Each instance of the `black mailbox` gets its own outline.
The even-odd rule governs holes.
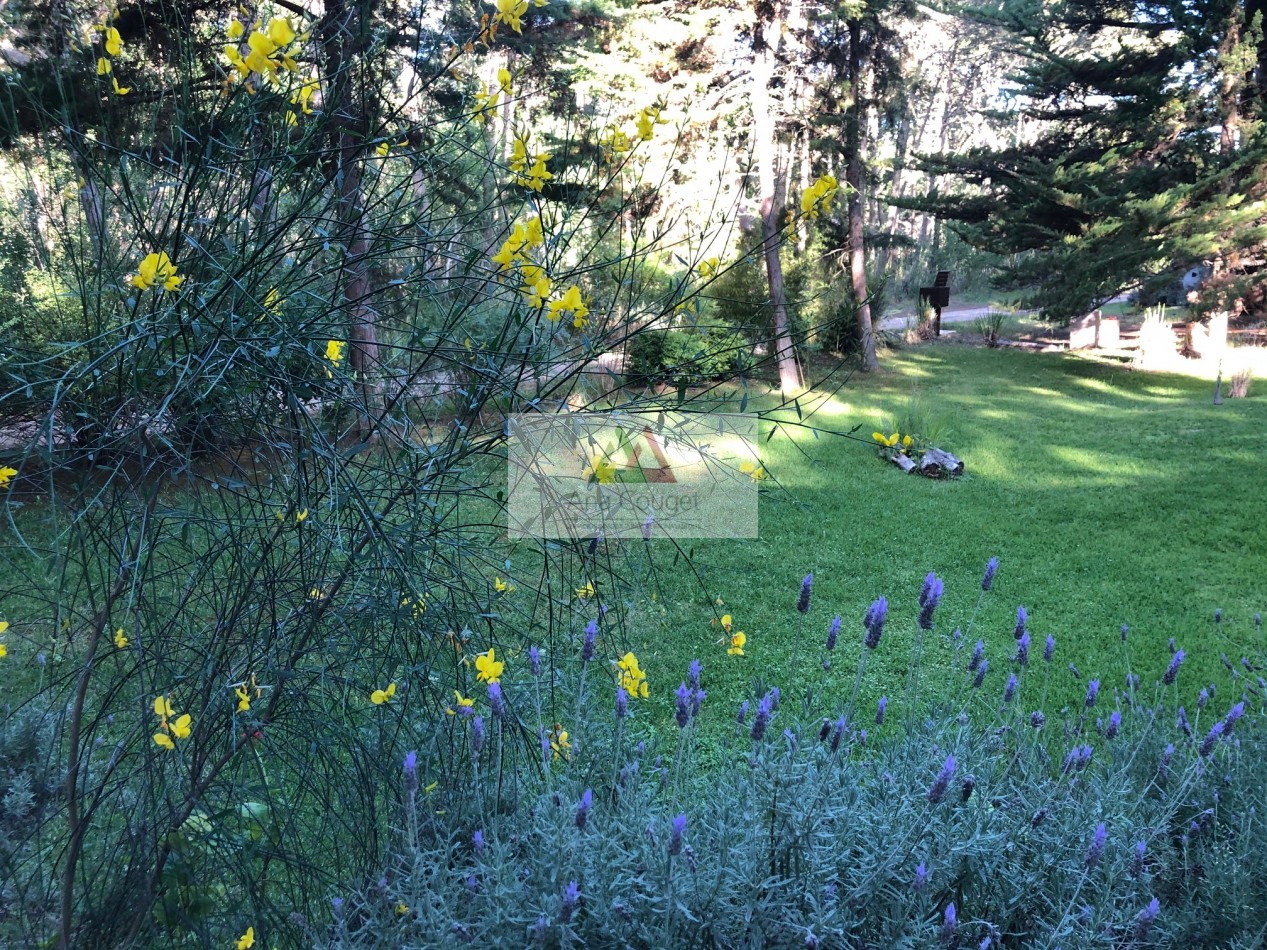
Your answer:
[[[929,287],[920,287],[919,292],[920,301],[933,308],[935,313],[933,323],[935,336],[940,336],[941,310],[949,305],[949,281],[950,273],[946,271],[939,271],[933,285]]]

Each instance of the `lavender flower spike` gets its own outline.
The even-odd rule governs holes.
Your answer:
[[[1014,699],[1018,685],[1018,681],[1014,673],[1009,675],[1009,678],[1006,684],[1003,699],[1003,703],[1009,703]]]
[[[870,606],[864,618],[864,625],[867,631],[865,639],[865,646],[873,651],[878,645],[882,636],[883,628],[887,615],[887,599],[883,596],[879,596]]]
[[[585,629],[585,632],[581,657],[582,663],[587,663],[593,660],[595,653],[595,643],[597,632],[597,620],[590,620]]]
[[[1160,911],[1159,901],[1155,896],[1150,902],[1140,913],[1137,918],[1136,931],[1137,939],[1141,941],[1147,938],[1149,932]]]
[[[1244,702],[1239,702],[1231,708],[1223,721],[1225,735],[1231,733],[1236,723],[1244,715]]]
[[[593,804],[593,797],[592,790],[587,788],[583,794],[579,802],[576,810],[575,819],[576,827],[580,830],[584,830],[587,824],[588,816]]]
[[[760,702],[756,711],[751,731],[751,737],[754,742],[759,742],[764,736],[773,713],[773,693],[767,693]]]
[[[699,689],[701,684],[702,665],[698,659],[693,659],[688,669],[688,685],[693,689]]]
[[[1200,746],[1199,753],[1202,758],[1208,758],[1213,752],[1216,744],[1223,733],[1225,728],[1223,721],[1217,721],[1213,725]]]
[[[988,660],[983,658],[977,670],[973,683],[973,688],[980,688],[983,683],[986,674],[988,670]]]
[[[882,725],[884,720],[887,707],[887,696],[882,696],[878,703],[875,721],[876,725]]]
[[[1095,704],[1097,699],[1100,686],[1099,680],[1092,680],[1088,682],[1088,687],[1084,703],[1085,708],[1092,708]]]
[[[1179,669],[1185,658],[1185,650],[1179,649],[1173,654],[1172,659],[1163,677],[1163,683],[1166,685],[1171,685],[1175,682]]]
[[[477,714],[472,721],[471,743],[473,751],[477,756],[480,752],[484,743],[485,732],[484,719]]]
[[[911,885],[912,890],[921,891],[926,885],[930,876],[925,863],[921,861],[916,867],[913,879]]]
[[[921,611],[917,621],[920,627],[925,630],[931,630],[933,614],[943,594],[944,586],[943,581],[934,574],[930,572],[926,579],[921,597]]]
[[[956,765],[953,755],[948,755],[933,784],[929,789],[927,795],[929,802],[934,805],[939,804],[946,792],[956,769]]]
[[[1054,637],[1050,634],[1046,638],[1043,655],[1044,662],[1051,662],[1053,657],[1056,644]]]
[[[675,694],[676,698],[676,721],[680,728],[685,728],[689,721],[690,715],[690,711],[689,707],[691,692],[685,683],[681,683]]]
[[[833,620],[829,628],[826,641],[826,648],[829,652],[834,650],[836,645],[838,635],[841,624],[841,618],[838,614]]]
[[[998,557],[992,557],[987,563],[985,571],[981,581],[981,587],[983,591],[990,591],[998,566]]]
[[[940,937],[942,941],[948,944],[953,941],[957,923],[957,917],[955,905],[952,901],[947,906],[944,913],[944,918],[940,930]]]
[[[529,654],[530,668],[531,672],[534,677],[539,676],[541,672],[541,661],[539,648],[534,645],[529,647]]]
[[[1017,646],[1017,653],[1015,659],[1018,664],[1022,666],[1027,666],[1029,661],[1030,635],[1026,631],[1019,640]]]
[[[669,855],[676,855],[681,852],[684,832],[687,824],[687,816],[684,814],[679,814],[672,820],[670,839],[668,849]]]
[[[1027,627],[1028,615],[1026,609],[1022,606],[1018,606],[1016,624],[1014,628],[1014,639],[1019,639],[1026,631]]]
[[[976,671],[982,660],[984,653],[984,641],[978,640],[975,646],[967,667],[968,671]]]
[[[488,697],[492,713],[495,718],[499,720],[505,718],[505,707],[500,684],[497,682],[491,682],[488,686]]]
[[[1122,717],[1120,711],[1114,710],[1105,729],[1105,737],[1110,740],[1114,739],[1117,735],[1119,731]]]
[[[811,573],[805,576],[802,581],[800,593],[796,607],[797,611],[802,614],[807,614],[810,608],[813,574]]]
[[[622,687],[618,687],[615,705],[615,714],[617,719],[623,719],[627,717],[628,711],[628,692]]]
[[[1095,830],[1092,841],[1087,850],[1084,861],[1087,868],[1092,869],[1098,864],[1103,855],[1107,841],[1107,833],[1105,824],[1101,821]]]

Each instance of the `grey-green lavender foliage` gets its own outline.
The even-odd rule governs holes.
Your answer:
[[[1120,718],[1079,707],[1039,716],[988,696],[998,714],[984,716],[964,661],[955,704],[930,705],[906,725],[868,738],[869,711],[845,709],[843,731],[832,710],[799,719],[790,688],[755,742],[752,715],[735,725],[720,766],[696,768],[693,719],[669,748],[648,748],[634,720],[616,719],[606,701],[582,702],[571,757],[544,758],[510,777],[477,758],[459,785],[427,789],[404,773],[397,845],[380,878],[335,894],[323,919],[299,921],[315,946],[392,946],[872,947],[983,946],[1121,947],[1254,945],[1267,927],[1267,794],[1262,685],[1239,675],[1191,719],[1192,738],[1176,724],[1174,686],[1140,687],[1134,677],[1109,700]],[[575,809],[588,788],[594,805],[579,828]],[[734,719],[734,711],[705,703],[699,715]]]

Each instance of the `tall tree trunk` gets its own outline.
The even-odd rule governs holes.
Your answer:
[[[908,147],[912,121],[909,97],[904,102],[896,140],[894,164],[890,179],[888,192],[890,197],[900,197],[902,180]],[[895,236],[898,220],[898,207],[890,204],[887,210],[885,228],[890,240],[879,252],[876,269],[878,274],[883,275],[888,271],[893,247],[892,240]]]
[[[786,397],[801,389],[801,378],[790,333],[779,248],[781,244],[777,217],[780,207],[776,194],[775,143],[775,122],[771,109],[769,92],[775,65],[775,50],[766,37],[777,43],[780,33],[780,25],[777,9],[768,20],[762,18],[759,5],[754,38],[754,64],[752,80],[752,97],[754,152],[759,171],[761,237],[774,323],[774,341],[782,394]]]
[[[364,145],[369,124],[368,90],[360,80],[361,59],[368,46],[371,12],[376,0],[326,0],[325,33],[331,100],[328,107],[335,123],[337,210],[344,251],[342,269],[342,300],[348,328],[349,362],[358,392],[358,430],[362,439],[370,436],[373,426],[371,420],[379,361],[376,316],[370,305],[371,293],[369,274],[371,236],[366,226],[362,185]]]
[[[862,367],[865,372],[878,369],[878,364],[866,276],[864,226],[864,176],[862,148],[863,112],[861,70],[861,24],[857,19],[849,21],[849,73],[852,101],[847,123],[849,157],[846,178],[849,187],[848,210],[851,281],[857,308],[858,333],[862,351]]]
[[[1219,93],[1220,135],[1220,154],[1230,156],[1236,149],[1239,143],[1241,101],[1244,82],[1243,69],[1234,65],[1242,35],[1241,10],[1233,7],[1226,21],[1226,31],[1218,47],[1222,73]]]

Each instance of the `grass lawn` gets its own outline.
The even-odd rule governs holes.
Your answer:
[[[858,430],[851,438],[783,428],[764,447],[774,485],[763,488],[760,540],[748,542],[699,541],[689,546],[706,594],[664,541],[653,545],[664,615],[649,614],[638,648],[667,720],[673,691],[691,659],[702,658],[710,701],[737,703],[757,680],[787,687],[794,666],[801,682],[817,683],[824,631],[837,612],[845,619],[827,687],[844,702],[853,686],[864,612],[874,597],[887,595],[891,609],[884,639],[865,670],[863,711],[882,693],[890,696],[890,716],[904,693],[923,576],[933,570],[945,579],[945,596],[924,649],[922,693],[960,687],[950,633],[963,627],[965,648],[983,638],[991,668],[976,708],[984,714],[997,707],[1015,650],[1013,628],[1018,604],[1028,608],[1033,645],[1029,676],[1022,680],[1020,702],[1027,710],[1039,705],[1042,642],[1052,633],[1058,644],[1047,685],[1049,710],[1080,704],[1090,677],[1104,681],[1100,707],[1111,706],[1131,664],[1149,695],[1170,661],[1169,637],[1188,653],[1179,681],[1186,700],[1207,683],[1227,681],[1220,654],[1237,664],[1247,643],[1262,644],[1252,617],[1267,606],[1263,572],[1267,557],[1261,490],[1267,403],[1261,396],[1212,406],[1208,382],[1180,376],[1145,374],[1072,356],[932,345],[886,354],[879,374],[853,378],[812,420],[824,430]],[[880,461],[869,442],[882,417],[899,412],[914,393],[944,415],[953,428],[944,445],[965,459],[968,475],[957,482],[937,482],[911,477]],[[748,635],[746,657],[728,656],[711,621],[724,609]],[[815,584],[799,659],[794,658],[799,618],[794,609],[801,577],[812,570]],[[991,555],[1001,560],[993,590],[981,599],[980,574]],[[1124,622],[1131,629],[1125,654],[1118,631]]]

